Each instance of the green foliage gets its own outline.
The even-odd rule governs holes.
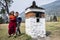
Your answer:
[[[14,0],[0,0],[0,2],[2,5],[3,7],[4,3],[8,2],[7,3],[8,5],[14,2],[12,1]],[[5,5],[6,5],[6,4],[5,3]]]
[[[13,0],[6,0],[8,5],[9,8],[13,2]]]
[[[5,13],[5,9],[3,7],[1,10],[1,14],[4,13]]]
[[[57,21],[57,16],[54,16],[53,19],[53,21]]]
[[[5,13],[6,11],[9,15],[9,8],[13,2],[13,0],[0,0],[0,5],[1,7],[0,8],[2,8],[3,6],[4,9],[0,9],[1,10],[1,12]]]
[[[0,18],[0,24],[4,23],[3,22],[3,20],[1,16]]]

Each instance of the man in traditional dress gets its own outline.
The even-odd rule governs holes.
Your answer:
[[[22,19],[23,18],[19,17],[19,13],[17,11],[16,14],[16,20],[17,24],[16,31],[16,36],[20,35],[19,36],[21,35],[20,26]],[[19,34],[18,35],[18,33],[19,33]]]

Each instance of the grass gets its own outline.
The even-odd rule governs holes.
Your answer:
[[[21,25],[21,29],[22,35],[16,38],[13,37],[9,38],[8,37],[8,24],[0,24],[0,40],[32,40],[31,37],[25,34],[25,24],[23,22]],[[51,40],[59,40],[60,38],[60,22],[46,22],[46,30],[50,32],[49,38],[50,36]]]
[[[46,25],[46,30],[50,32],[52,33],[49,35],[51,38],[51,40],[60,40],[60,22],[47,22]]]
[[[7,28],[8,24],[1,24],[0,27],[0,40],[31,40],[31,37],[25,34],[25,30],[24,23],[22,23],[21,29],[22,35],[16,38],[14,38],[14,36],[10,38],[8,38],[8,26]]]
[[[58,19],[59,23],[60,21],[60,16],[56,18]]]

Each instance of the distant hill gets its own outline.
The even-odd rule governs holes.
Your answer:
[[[51,15],[53,15],[60,16],[60,0],[58,0],[54,2],[46,5],[41,6],[46,9],[46,14]]]

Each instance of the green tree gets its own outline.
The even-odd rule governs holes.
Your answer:
[[[53,21],[57,21],[57,15],[56,17],[54,14]]]
[[[3,11],[3,14],[5,9],[5,13],[6,11],[9,15],[9,8],[13,2],[13,0],[0,0],[0,8],[4,8],[0,10]]]
[[[3,22],[3,20],[1,16],[0,18],[0,24],[4,23]]]
[[[5,13],[5,9],[2,7],[0,14]]]

